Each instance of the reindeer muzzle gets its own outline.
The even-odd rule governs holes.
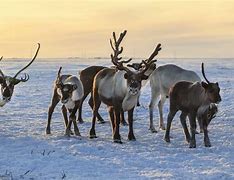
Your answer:
[[[66,104],[68,101],[68,99],[63,99],[60,101],[64,104]]]
[[[130,88],[129,91],[130,94],[134,96],[138,94],[139,90],[138,88]]]

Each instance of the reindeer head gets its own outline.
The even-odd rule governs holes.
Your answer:
[[[73,91],[77,89],[77,85],[74,84],[64,83],[60,74],[61,72],[62,67],[60,67],[58,73],[56,82],[56,86],[59,90],[59,94],[61,97],[61,101],[64,105],[65,104],[69,101],[70,98],[71,100],[72,96]]]
[[[204,128],[203,126],[204,124],[206,129],[207,127],[211,121],[216,115],[218,111],[217,105],[215,103],[211,103],[208,105],[202,105],[202,106],[198,108],[197,114],[198,118],[202,121],[202,128]]]
[[[111,54],[111,58],[112,62],[117,68],[118,70],[122,70],[126,72],[123,77],[127,80],[127,84],[128,90],[131,95],[137,95],[139,92],[141,88],[141,81],[144,80],[148,79],[148,75],[145,75],[146,72],[154,62],[156,62],[157,61],[152,59],[157,55],[159,50],[161,50],[160,45],[160,43],[157,47],[150,57],[150,58],[146,60],[142,60],[142,63],[138,66],[142,68],[137,72],[131,71],[131,70],[122,64],[127,63],[128,63],[133,59],[131,59],[124,61],[119,61],[123,58],[122,57],[118,57],[122,52],[123,51],[123,47],[122,46],[119,50],[119,46],[123,38],[126,34],[127,31],[126,30],[122,33],[121,33],[118,39],[118,41],[116,37],[115,32],[113,32],[113,36],[114,44],[113,44],[111,39],[110,38],[110,43],[112,48],[114,52],[114,56],[113,54]],[[152,66],[155,67],[154,70],[156,67],[156,66]]]
[[[24,73],[24,77],[21,77],[19,80],[17,77],[18,75],[32,64],[36,58],[40,48],[40,44],[38,42],[38,47],[36,52],[32,60],[23,68],[16,73],[14,77],[6,76],[4,74],[0,69],[0,79],[1,89],[3,104],[4,104],[10,101],[13,94],[15,85],[19,84],[21,82],[25,82],[29,80],[29,75],[26,73]]]
[[[204,63],[202,63],[202,72],[203,76],[206,81],[207,82],[203,82],[202,80],[202,85],[206,92],[210,101],[213,103],[219,103],[221,101],[220,90],[218,82],[214,83],[211,82],[206,78],[204,70]]]

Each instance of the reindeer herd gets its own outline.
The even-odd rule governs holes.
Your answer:
[[[69,136],[74,134],[80,137],[80,133],[76,122],[83,123],[82,112],[82,106],[85,99],[90,94],[89,104],[93,112],[91,128],[89,132],[90,138],[97,138],[95,129],[96,119],[101,123],[106,123],[98,112],[101,103],[107,105],[111,123],[113,140],[116,143],[122,143],[120,132],[120,124],[129,125],[128,140],[132,141],[136,140],[133,127],[134,110],[138,104],[142,86],[149,80],[151,89],[151,100],[149,106],[149,129],[152,133],[156,133],[157,131],[153,123],[153,111],[158,99],[159,119],[159,129],[166,130],[164,138],[166,142],[170,143],[170,129],[172,120],[177,112],[181,111],[180,119],[184,132],[186,141],[189,143],[190,148],[196,148],[195,134],[197,133],[197,122],[204,135],[204,144],[207,148],[211,146],[207,128],[211,120],[215,117],[218,110],[217,105],[221,100],[219,84],[210,82],[206,77],[203,62],[201,68],[202,74],[206,82],[201,81],[200,77],[194,71],[186,70],[172,64],[168,64],[157,67],[155,58],[161,49],[161,44],[158,44],[153,52],[148,59],[143,60],[139,63],[135,63],[129,64],[132,59],[124,60],[120,56],[123,51],[121,43],[127,31],[123,31],[118,38],[113,31],[113,39],[110,39],[110,44],[113,51],[111,55],[111,61],[113,66],[109,67],[101,66],[91,66],[79,72],[79,76],[67,74],[61,75],[62,66],[59,68],[54,85],[52,99],[48,111],[48,120],[46,128],[46,134],[51,134],[51,121],[53,112],[58,103],[61,102],[62,106],[61,110],[63,115],[65,127],[65,135]],[[32,60],[13,77],[7,76],[0,70],[0,79],[2,98],[0,102],[0,106],[3,106],[10,101],[14,90],[14,86],[20,82],[25,82],[29,80],[29,75],[25,73],[24,78],[18,79],[16,77],[33,63],[36,58],[41,45],[38,43],[38,48]],[[170,104],[166,128],[165,127],[163,117],[163,106],[167,98],[169,98]],[[124,112],[128,113],[128,123],[125,121]],[[190,124],[190,133],[189,131],[186,122],[187,116]],[[71,129],[73,123],[74,133]],[[78,110],[78,118],[75,117]]]

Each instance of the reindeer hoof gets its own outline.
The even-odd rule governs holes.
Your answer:
[[[51,134],[51,133],[50,129],[46,129],[46,134]]]
[[[122,141],[119,139],[114,139],[114,143],[122,144]]]
[[[83,119],[78,119],[78,123],[81,124],[85,123],[84,122]]]
[[[149,129],[151,132],[152,133],[157,133],[157,131],[154,127],[150,127]]]
[[[100,124],[104,124],[106,122],[102,119],[99,120],[99,118],[97,122]]]
[[[79,131],[75,131],[75,135],[77,136],[81,136],[80,132]]]
[[[124,121],[120,123],[122,124],[120,125],[126,126],[129,124],[125,121]]]
[[[207,147],[211,147],[211,144],[209,140],[204,142],[206,148]]]
[[[160,128],[162,130],[166,130],[165,126],[163,125],[161,125]]]
[[[211,144],[205,144],[205,147],[211,147]]]
[[[90,135],[89,138],[92,139],[97,138],[97,136],[95,135]]]
[[[170,137],[166,137],[165,135],[164,140],[168,143],[170,143]]]
[[[196,145],[197,144],[193,143],[190,142],[189,148],[196,148]]]
[[[136,141],[136,139],[134,135],[130,136],[128,136],[128,140],[131,141]]]

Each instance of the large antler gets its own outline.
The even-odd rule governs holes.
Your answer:
[[[124,61],[119,61],[123,58],[122,57],[118,57],[122,52],[123,51],[123,47],[122,47],[119,49],[120,44],[122,41],[127,32],[126,30],[122,33],[121,33],[117,41],[115,32],[113,32],[113,34],[114,46],[112,41],[110,38],[110,43],[112,50],[113,48],[114,54],[115,55],[111,54],[112,63],[120,70],[125,70],[126,72],[130,72],[130,71],[127,67],[123,66],[124,63],[128,63],[133,59],[129,58],[131,59]]]
[[[3,56],[1,56],[0,61],[3,59]]]
[[[144,74],[148,69],[152,63],[157,62],[157,60],[153,60],[154,58],[158,53],[161,49],[161,44],[158,44],[153,52],[148,59],[144,60],[142,60],[141,65],[141,67],[144,63],[144,67],[141,71],[142,74]]]
[[[149,62],[153,60],[154,58],[158,53],[161,49],[161,44],[159,43],[156,47],[154,51],[146,61]]]
[[[202,65],[201,69],[202,67],[202,74],[204,78],[209,85],[210,81],[206,78],[204,70],[204,65],[203,61],[201,67]]]
[[[2,83],[4,85],[6,85],[6,79],[4,74],[0,69],[0,73],[2,80],[1,84]]]
[[[61,74],[60,76],[62,68],[61,66],[58,71],[57,76],[56,84],[59,85],[61,84],[61,78],[60,80]]]
[[[38,43],[38,47],[36,52],[34,56],[30,62],[23,68],[17,72],[13,78],[13,79],[17,79],[15,78],[23,71],[27,68],[33,63],[36,58],[40,48],[40,43]],[[29,75],[25,73],[25,75],[24,73],[25,77],[20,79],[20,81],[25,82],[29,80]]]

